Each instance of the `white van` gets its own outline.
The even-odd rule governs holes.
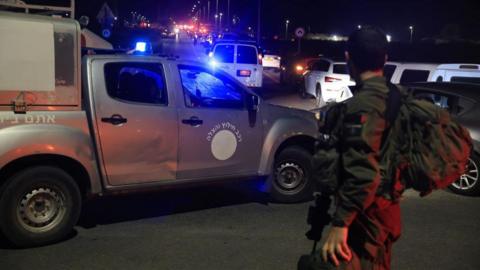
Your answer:
[[[259,54],[257,46],[253,43],[229,42],[220,42],[215,44],[211,53],[210,54],[210,62],[212,66],[223,70],[238,79],[242,83],[248,87],[257,88],[262,87],[263,81],[263,69],[261,57]]]
[[[480,84],[480,64],[443,64],[438,66],[433,75],[430,81],[443,82],[456,82],[471,83],[475,83]]]
[[[406,84],[414,82],[426,82],[431,80],[435,71],[439,65],[430,63],[405,63],[391,62],[387,62],[384,67],[384,75],[391,83],[396,84]]]

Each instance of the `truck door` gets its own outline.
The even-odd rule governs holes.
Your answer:
[[[263,139],[263,132],[261,112],[248,110],[246,104],[254,95],[241,86],[239,82],[222,72],[217,72],[202,67],[179,65],[178,67],[185,100],[179,107],[180,138],[179,145],[179,170],[177,176],[181,179],[193,179],[224,176],[243,176],[257,175]]]
[[[170,84],[166,78],[162,64],[155,62],[128,61],[122,62],[109,62],[102,60],[93,61],[93,68],[91,74],[99,74],[94,76],[93,87],[89,92],[93,96],[94,122],[97,128],[97,145],[101,154],[101,160],[104,166],[104,173],[109,185],[116,186],[156,182],[175,179],[177,167],[178,136],[177,115],[173,98],[168,91]]]
[[[260,63],[257,47],[252,45],[244,45],[238,44],[236,51],[235,68],[235,72],[234,76],[241,82],[245,85],[249,87],[262,87],[263,79],[263,68]]]

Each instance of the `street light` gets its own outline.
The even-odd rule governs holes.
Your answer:
[[[216,14],[214,15],[215,21],[215,28],[217,32],[218,30],[218,16],[219,18],[218,14]]]
[[[357,29],[361,29],[362,27],[362,25],[357,25]]]
[[[411,44],[413,42],[413,38],[414,26],[410,25],[412,26],[409,26],[410,34],[410,42]]]
[[[387,42],[389,42],[389,44],[392,40],[392,36],[388,34],[386,36]]]
[[[222,26],[222,21],[223,13],[220,13],[220,17],[219,24],[220,31],[223,31]]]
[[[285,38],[286,41],[288,38],[288,30],[290,22],[291,21],[287,19],[286,22]]]

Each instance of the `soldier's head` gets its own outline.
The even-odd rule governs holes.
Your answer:
[[[349,64],[351,75],[356,79],[363,73],[368,71],[377,72],[382,72],[387,58],[387,44],[388,44],[386,36],[381,30],[375,27],[367,26],[353,32],[349,37],[347,44],[346,58]]]

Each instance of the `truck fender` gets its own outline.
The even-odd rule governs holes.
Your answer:
[[[280,146],[286,141],[295,137],[307,137],[313,139],[316,137],[317,130],[315,124],[305,119],[293,117],[291,118],[277,120],[271,127],[266,134],[263,146],[259,170],[259,175],[271,175],[275,156]]]
[[[61,125],[40,125],[24,125],[8,127],[0,130],[0,140],[2,143],[0,146],[0,168],[3,168],[10,163],[25,157],[40,155],[53,155],[66,157],[76,161],[82,165],[88,174],[90,183],[90,193],[95,194],[100,193],[102,189],[96,158],[91,138],[89,134],[79,129]]]

